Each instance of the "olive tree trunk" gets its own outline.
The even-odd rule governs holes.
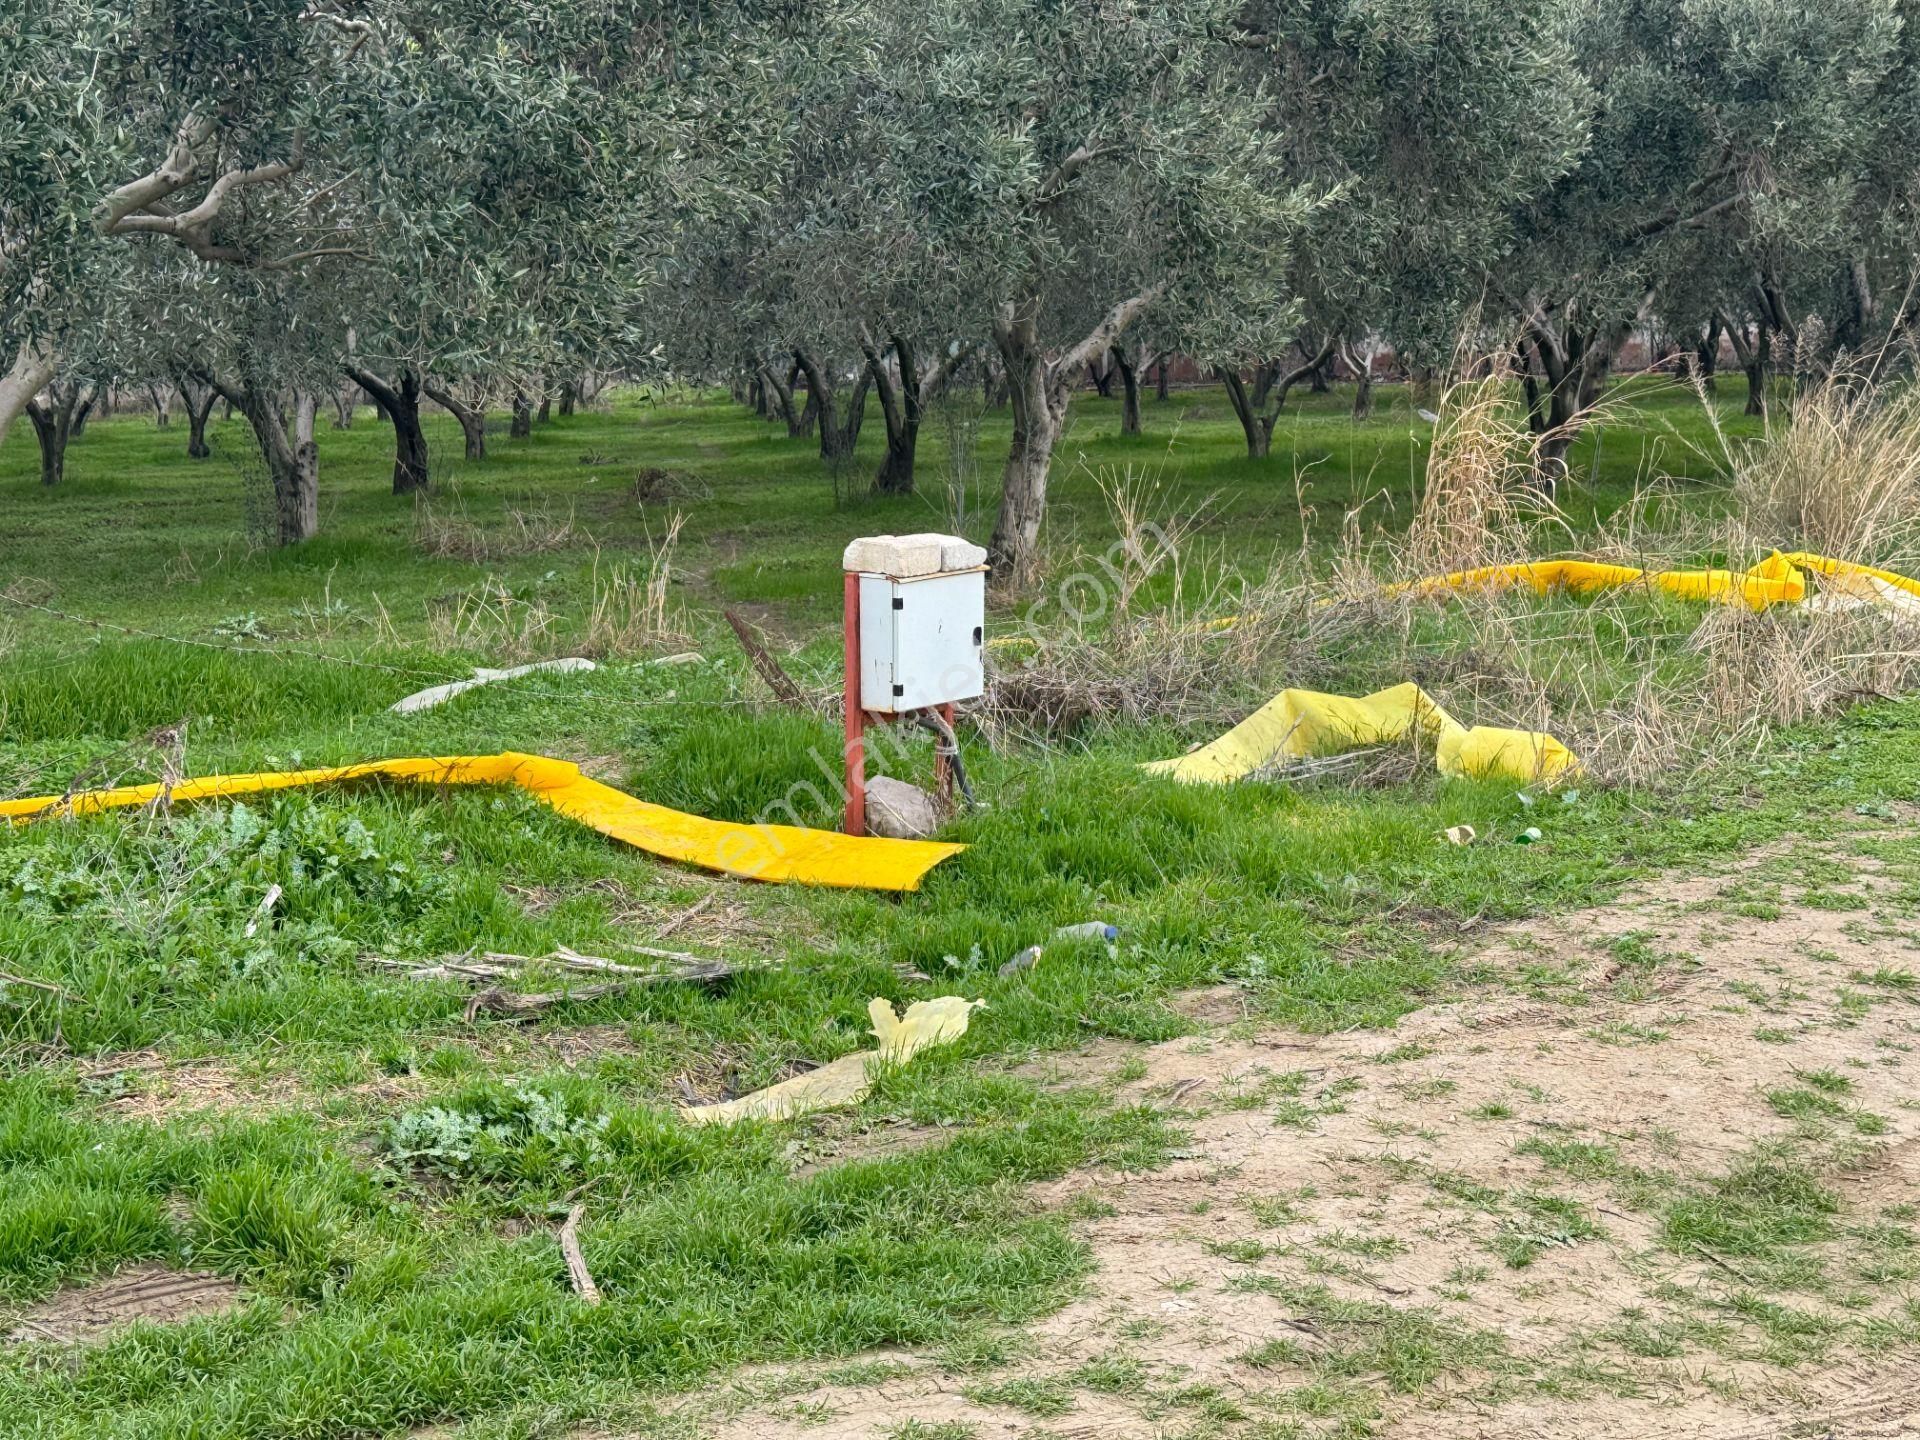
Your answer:
[[[77,381],[50,384],[43,398],[36,398],[28,403],[27,413],[36,434],[40,451],[42,485],[49,487],[59,486],[63,479],[67,447],[78,432],[78,424],[92,404],[95,392]]]
[[[419,402],[422,391],[421,376],[410,366],[403,366],[396,381],[390,384],[370,371],[349,365],[346,374],[371,396],[392,425],[395,439],[395,461],[392,478],[392,493],[396,495],[423,493],[430,489],[429,453],[420,418]]]
[[[989,546],[990,573],[997,584],[1022,589],[1032,586],[1039,574],[1039,536],[1045,514],[1051,456],[1063,428],[1076,376],[1096,357],[1106,352],[1137,316],[1160,295],[1159,285],[1116,304],[1090,333],[1058,358],[1049,360],[1038,339],[1037,300],[1018,307],[1006,302],[997,308],[992,321],[993,338],[1003,366],[1013,417],[1012,438],[1005,468],[1000,503]]]
[[[221,397],[212,386],[182,378],[179,385],[185,404],[189,427],[188,457],[195,459],[209,458],[211,452],[206,440],[206,426],[215,402]]]
[[[769,419],[780,418],[786,423],[788,439],[800,438],[805,432],[800,411],[796,407],[793,394],[794,370],[789,370],[785,378],[770,365],[763,365],[760,372],[768,397]]]
[[[912,345],[898,333],[890,335],[888,344],[897,364],[898,380],[886,360],[886,351],[863,333],[861,344],[871,383],[880,403],[886,430],[886,451],[871,487],[876,494],[911,494],[914,488],[918,436],[926,408],[942,392],[954,371],[968,357],[966,347],[953,347],[925,377],[921,376]]]
[[[1369,419],[1373,406],[1373,364],[1376,350],[1370,342],[1356,343],[1343,337],[1338,348],[1339,357],[1351,372],[1356,386],[1351,415],[1355,421]]]
[[[1708,323],[1704,337],[1696,343],[1695,372],[1704,393],[1710,396],[1716,394],[1716,378],[1721,342],[1724,331],[1724,321],[1716,315]]]
[[[518,439],[529,438],[531,431],[532,417],[528,402],[523,392],[515,391],[512,403],[512,416],[509,433],[510,438]]]
[[[1064,424],[1070,386],[1052,376],[1030,319],[1003,326],[996,318],[994,340],[1001,355],[1012,414],[1012,434],[1009,455],[1003,471],[1002,496],[989,548],[990,571],[997,582],[1026,590],[1038,580],[1038,542],[1045,511],[1051,456]]]
[[[836,459],[852,458],[862,429],[872,382],[871,372],[863,366],[858,375],[842,421],[841,432],[836,448]]]
[[[1089,377],[1094,385],[1097,393],[1103,398],[1112,398],[1114,377],[1111,359],[1109,354],[1104,353],[1089,359],[1087,366]]]
[[[1723,316],[1720,322],[1748,382],[1748,390],[1745,413],[1750,416],[1764,418],[1767,412],[1766,398],[1767,378],[1771,357],[1771,328],[1764,313],[1755,321],[1750,335],[1747,325]]]
[[[423,378],[422,389],[425,395],[453,415],[461,427],[464,441],[464,458],[470,461],[484,460],[486,456],[486,416],[484,404],[468,405],[449,387],[438,385]]]
[[[886,450],[872,484],[873,493],[899,495],[913,493],[920,414],[917,392],[916,362],[911,348],[896,335],[891,341],[899,372],[899,386],[872,338],[862,335],[862,351],[879,401],[886,430]]]
[[[836,418],[837,402],[828,373],[814,353],[801,347],[794,350],[794,362],[806,379],[808,391],[805,413],[818,425],[820,455],[823,460],[831,464],[844,457],[848,450],[845,441],[845,432]]]
[[[1124,436],[1142,434],[1140,390],[1138,368],[1133,359],[1121,345],[1110,346],[1111,373],[1118,373],[1122,388],[1122,409],[1121,432]]]
[[[1269,455],[1272,433],[1278,414],[1277,410],[1268,412],[1257,400],[1237,370],[1223,366],[1216,368],[1216,376],[1225,388],[1229,402],[1242,426],[1248,457],[1258,459]]]
[[[1600,398],[1620,347],[1644,321],[1655,294],[1650,289],[1643,297],[1638,313],[1585,329],[1566,325],[1538,304],[1525,319],[1519,351],[1527,397],[1529,425],[1535,437],[1535,480],[1544,494],[1551,499],[1567,473],[1567,455]]]
[[[1270,454],[1272,433],[1292,389],[1326,364],[1334,352],[1335,338],[1329,334],[1315,351],[1304,353],[1303,363],[1289,370],[1282,370],[1280,361],[1266,361],[1255,365],[1251,385],[1234,367],[1218,366],[1215,371],[1242,426],[1249,457],[1259,459]]]
[[[318,459],[314,433],[318,398],[309,390],[287,392],[249,382],[214,381],[223,397],[246,418],[254,433],[268,471],[274,498],[275,542],[283,546],[301,543],[318,532]]]

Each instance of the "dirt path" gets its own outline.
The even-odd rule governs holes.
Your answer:
[[[1409,1015],[1395,1031],[1322,1036],[1222,1024],[1203,1037],[1096,1057],[1125,1079],[1123,1095],[1179,1112],[1192,1136],[1172,1166],[1150,1174],[1077,1174],[1042,1191],[1042,1204],[1078,1207],[1097,1266],[1082,1298],[1043,1322],[1008,1362],[964,1371],[906,1354],[860,1366],[747,1376],[683,1405],[664,1429],[703,1440],[910,1440],[1333,1436],[1470,1437],[1877,1437],[1920,1433],[1920,1147],[1914,1048],[1920,1038],[1920,844],[1885,838],[1805,843],[1757,854],[1717,875],[1662,882],[1606,907],[1488,935],[1474,999]]]

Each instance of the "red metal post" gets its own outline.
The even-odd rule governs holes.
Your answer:
[[[845,655],[845,737],[846,801],[844,829],[850,836],[866,835],[864,756],[864,717],[861,705],[861,675],[859,605],[860,576],[849,571],[845,576],[844,633]]]

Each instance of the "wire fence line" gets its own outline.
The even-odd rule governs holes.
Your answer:
[[[94,630],[105,630],[137,639],[256,658],[286,660],[297,658],[390,675],[412,681],[444,683],[465,678],[471,667],[428,669],[369,660],[293,645],[249,645],[191,636],[180,636],[74,613],[20,596],[0,593],[0,603],[31,611],[62,622]],[[746,707],[754,703],[749,697],[737,695],[695,699],[671,696],[631,697],[612,695],[583,687],[564,691],[512,682],[514,694],[575,703],[583,701],[634,708],[663,705]],[[53,663],[11,673],[22,675],[39,673],[75,663],[88,652],[76,651]]]

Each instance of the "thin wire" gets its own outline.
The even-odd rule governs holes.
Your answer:
[[[245,646],[159,633],[96,618],[75,615],[44,604],[13,595],[0,595],[6,603],[36,611],[63,621],[96,629],[103,629],[138,638],[237,654],[281,656],[299,656],[360,668],[372,669],[414,678],[448,678],[436,672],[412,669],[300,648],[254,649]]]
[[[301,647],[254,647],[162,633],[91,617],[77,615],[22,597],[0,593],[0,601],[34,611],[69,624],[112,631],[136,638],[244,656],[280,659],[299,657],[355,668],[372,670],[411,679],[447,683],[467,676],[369,661]],[[517,685],[517,694],[572,703],[587,701],[633,708],[664,705],[712,707],[749,705],[753,702],[742,696],[690,699],[663,696],[628,698],[585,690],[562,691]],[[57,664],[68,664],[86,652],[79,652]],[[38,673],[32,670],[12,672],[19,674]],[[52,664],[41,669],[58,668]]]
[[[83,647],[65,653],[61,657],[36,666],[22,668],[9,665],[5,673],[10,680],[15,677],[39,674],[71,666],[92,653],[91,647]]]

